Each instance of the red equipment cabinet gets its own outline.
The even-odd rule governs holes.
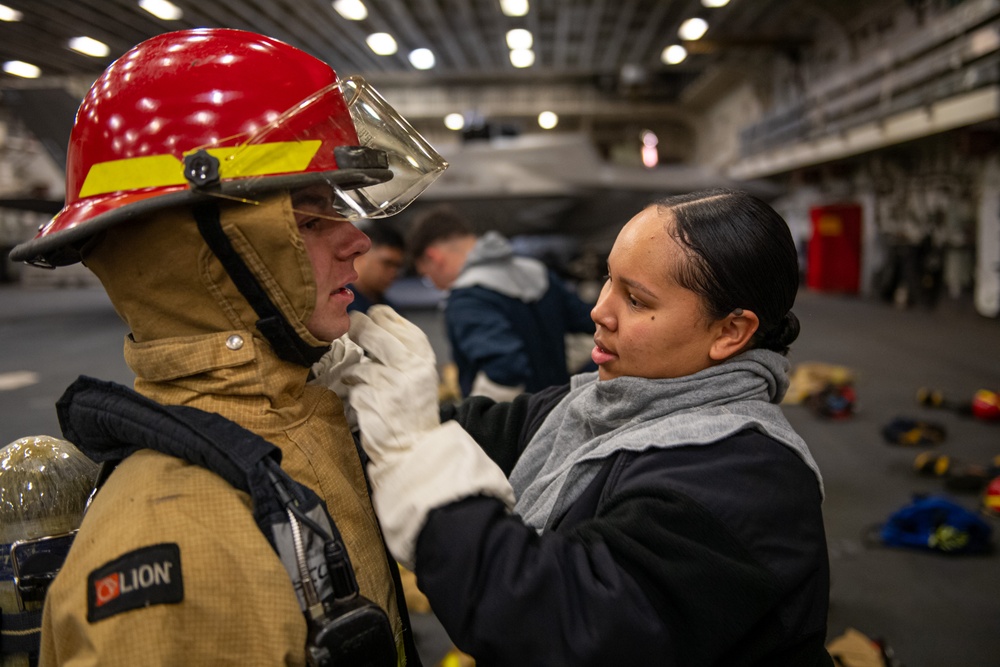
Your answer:
[[[808,246],[806,284],[810,289],[857,294],[859,290],[860,280],[861,237],[861,206],[853,203],[811,207],[812,236]]]

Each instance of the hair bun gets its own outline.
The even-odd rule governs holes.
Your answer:
[[[767,338],[768,346],[777,351],[787,352],[788,347],[796,340],[800,332],[800,323],[797,317],[792,311],[788,311],[772,332]]]

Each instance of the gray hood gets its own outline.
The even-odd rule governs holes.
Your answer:
[[[528,303],[539,300],[549,288],[547,267],[541,262],[531,258],[515,256],[508,240],[495,231],[490,231],[479,238],[467,258],[466,263],[451,289],[456,289],[479,286]]]
[[[822,476],[804,441],[796,434],[783,415],[779,404],[788,386],[788,359],[768,350],[750,350],[719,364],[686,377],[667,379],[621,377],[600,382],[597,372],[573,376],[569,394],[550,412],[513,469],[510,480],[518,499],[514,511],[540,532],[561,515],[593,479],[605,459],[621,451],[640,451],[712,444],[747,428],[762,432],[795,452],[814,473],[822,495]]]

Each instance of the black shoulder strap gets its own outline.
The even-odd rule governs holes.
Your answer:
[[[329,588],[338,598],[357,595],[358,588],[343,540],[321,499],[309,488],[295,481],[280,468],[281,450],[258,435],[219,415],[184,406],[164,406],[122,385],[81,376],[66,391],[55,405],[64,436],[92,460],[99,462],[120,460],[141,449],[153,449],[211,470],[235,487],[252,495],[254,519],[285,565],[297,587],[302,585],[298,576],[298,565],[290,555],[289,510],[315,529],[315,533],[327,536],[340,555],[338,566],[331,566]],[[321,540],[315,547],[322,556],[325,546]]]
[[[281,477],[287,477],[279,466],[281,453],[279,449],[259,436],[218,415],[183,406],[163,406],[119,384],[82,376],[64,392],[56,404],[57,413],[64,436],[95,462],[122,460],[140,449],[152,449],[177,457],[215,472],[234,487],[250,494],[254,500],[254,514],[259,524],[269,515],[283,511],[272,490],[266,470],[278,470]]]

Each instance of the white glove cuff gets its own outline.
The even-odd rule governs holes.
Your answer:
[[[470,391],[470,396],[482,396],[490,398],[497,402],[511,402],[518,396],[524,393],[524,385],[512,386],[501,385],[493,381],[481,370],[476,376]]]
[[[513,508],[515,500],[513,491],[504,473],[485,453],[468,433],[456,421],[448,421],[431,431],[421,435],[412,449],[388,452],[379,464],[370,464],[368,469],[373,489],[373,503],[381,523],[386,542],[394,557],[407,568],[413,570],[416,541],[430,511],[466,497],[478,495],[488,495],[502,500],[509,510]]]

